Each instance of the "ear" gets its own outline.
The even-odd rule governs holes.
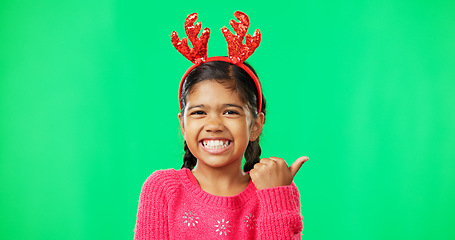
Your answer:
[[[184,118],[181,113],[178,113],[178,117],[181,130],[182,134],[182,135],[186,142],[185,135],[184,120]]]
[[[255,141],[260,135],[262,131],[264,122],[264,118],[265,118],[263,113],[261,111],[258,115],[258,116],[253,122],[251,128],[250,141]]]

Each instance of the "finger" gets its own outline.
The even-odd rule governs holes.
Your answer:
[[[298,158],[289,168],[289,169],[291,172],[294,177],[299,170],[303,164],[305,162],[309,160],[310,159],[306,156],[305,156]]]
[[[288,167],[288,166],[285,160],[281,158],[275,157],[269,157],[271,158],[268,158],[272,160],[280,166],[283,166]]]
[[[272,165],[276,163],[276,161],[268,158],[264,158],[260,160],[260,163],[263,164],[268,165]]]
[[[283,162],[284,160],[284,159],[276,157],[271,157],[268,159],[279,162]]]
[[[262,167],[267,166],[265,164],[261,163],[256,163],[253,168],[253,169],[257,169],[255,170],[259,169],[264,168]]]
[[[254,168],[250,170],[249,173],[250,177],[253,178],[256,176],[256,171]]]

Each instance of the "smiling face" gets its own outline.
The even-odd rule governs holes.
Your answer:
[[[224,167],[241,167],[242,159],[244,152],[247,147],[249,142],[259,135],[262,128],[261,119],[257,118],[253,119],[251,114],[245,103],[241,100],[237,92],[213,80],[205,80],[194,85],[189,93],[183,115],[179,114],[180,122],[183,136],[191,152],[198,160],[197,165],[203,167],[217,168]]]

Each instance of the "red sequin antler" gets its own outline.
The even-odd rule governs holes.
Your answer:
[[[185,31],[188,38],[192,44],[193,48],[189,48],[186,37],[180,40],[176,32],[174,30],[171,36],[171,40],[175,48],[184,56],[189,60],[194,63],[203,62],[207,57],[207,45],[210,34],[209,28],[205,28],[199,38],[197,37],[201,29],[201,24],[199,21],[195,26],[194,24],[196,21],[198,16],[196,12],[188,16],[185,21]]]
[[[247,35],[246,35],[249,26],[249,20],[248,16],[244,13],[239,11],[235,11],[234,16],[240,21],[237,22],[231,19],[230,24],[236,33],[237,34],[233,34],[225,27],[222,28],[222,31],[226,39],[228,46],[229,57],[233,63],[241,63],[245,61],[255,50],[259,45],[261,39],[261,35],[259,30],[257,28],[252,38],[250,34]],[[246,34],[245,46],[243,43],[243,40]]]

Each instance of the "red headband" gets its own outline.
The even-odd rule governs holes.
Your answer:
[[[253,80],[256,86],[258,94],[258,112],[261,112],[262,106],[262,89],[258,77],[254,74],[252,70],[243,63],[255,50],[259,45],[261,38],[260,32],[257,28],[253,36],[246,34],[249,26],[249,19],[247,15],[237,10],[234,15],[239,21],[238,23],[231,19],[230,23],[236,34],[232,34],[226,27],[221,28],[224,36],[225,36],[228,46],[229,57],[219,57],[221,56],[207,58],[207,45],[210,34],[210,29],[205,28],[199,38],[197,36],[201,29],[201,23],[199,22],[194,25],[197,19],[197,13],[190,14],[185,21],[185,31],[188,38],[192,44],[193,48],[189,48],[186,37],[180,40],[176,32],[174,31],[171,36],[171,40],[175,48],[184,56],[189,60],[194,63],[184,74],[180,83],[179,90],[179,103],[180,99],[183,83],[187,75],[195,68],[205,62],[220,61],[231,63],[238,66],[248,73],[248,74]],[[246,35],[246,39],[245,44],[242,43]],[[182,109],[181,102],[179,107]]]

